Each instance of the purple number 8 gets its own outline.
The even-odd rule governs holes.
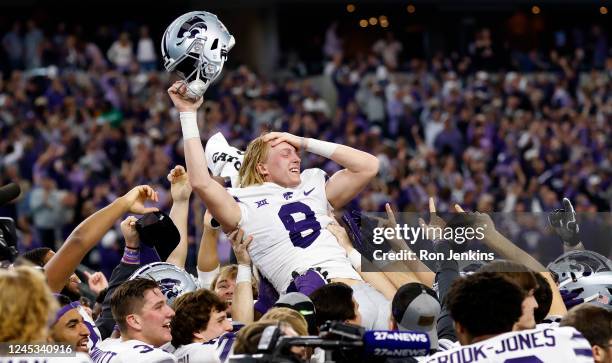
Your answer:
[[[321,226],[319,222],[317,221],[314,213],[310,207],[303,203],[299,202],[294,202],[282,206],[280,209],[278,214],[283,224],[289,233],[289,236],[294,246],[302,248],[306,248],[312,244],[320,234]],[[296,221],[293,215],[297,213],[301,213],[305,215],[304,220]],[[313,231],[304,237],[301,233],[309,230]]]

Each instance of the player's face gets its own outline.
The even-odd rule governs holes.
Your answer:
[[[300,165],[301,161],[297,153],[295,148],[286,142],[283,142],[273,147],[270,147],[267,160],[263,165],[266,173],[264,180],[275,183],[284,187],[294,187],[300,184]]]
[[[82,317],[76,308],[70,310],[62,316],[52,328],[51,331],[51,336],[54,342],[59,343],[66,343],[72,345],[76,351],[87,353],[88,351],[87,345],[90,333]]]
[[[172,339],[170,328],[170,322],[175,313],[171,307],[166,303],[166,299],[159,289],[155,289],[147,290],[144,295],[145,302],[141,312],[138,314],[143,338],[145,338],[144,342],[152,345],[158,347],[168,342]]]
[[[533,295],[533,290],[531,290],[526,298],[522,301],[522,314],[517,323],[515,323],[514,330],[518,330],[531,329],[535,328],[536,324],[534,316],[534,310],[538,307],[538,303]]]
[[[215,286],[214,292],[223,300],[231,304],[232,299],[236,284],[235,280],[229,276],[225,276],[220,278],[217,282]]]
[[[225,311],[221,311],[213,310],[210,315],[210,319],[206,328],[202,335],[204,337],[205,341],[209,341],[218,337],[227,332],[232,331],[232,325],[227,316],[227,314]]]

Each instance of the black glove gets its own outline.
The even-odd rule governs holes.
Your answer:
[[[576,214],[571,203],[568,198],[563,198],[563,209],[556,209],[548,215],[548,221],[555,231],[566,245],[571,246],[576,246],[580,241],[578,234],[579,232],[579,227],[576,221]]]

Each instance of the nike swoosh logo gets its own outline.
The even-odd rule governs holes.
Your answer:
[[[312,188],[311,190],[307,192],[305,191],[304,190],[304,195],[307,196],[316,188]]]

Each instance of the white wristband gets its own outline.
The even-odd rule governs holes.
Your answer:
[[[197,112],[180,112],[179,116],[181,124],[183,139],[186,140],[192,138],[200,138],[199,130],[197,123]]]
[[[361,255],[356,249],[352,249],[348,255],[348,258],[351,264],[355,270],[360,271],[361,269]]]
[[[309,138],[305,140],[306,142],[306,151],[322,156],[326,158],[330,158],[338,146],[338,144],[332,143],[311,138]]]
[[[246,265],[239,264],[238,267],[236,280],[236,284],[238,284],[242,282],[247,282],[251,283],[252,279],[252,276],[251,267]]]

